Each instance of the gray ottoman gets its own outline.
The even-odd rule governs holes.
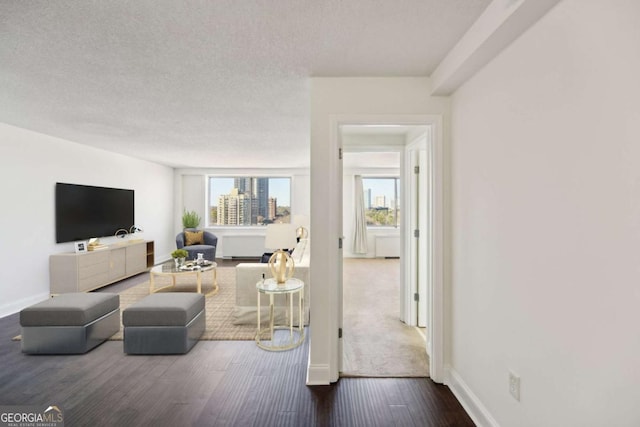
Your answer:
[[[156,293],[148,296],[123,311],[122,322],[124,326],[124,352],[128,354],[183,354],[189,352],[203,333],[205,328],[205,299],[203,295],[195,293]]]
[[[110,293],[70,293],[60,295],[24,309],[20,313],[20,321],[22,333],[22,352],[32,354],[80,354],[88,351],[100,344],[119,331],[120,323],[119,295]]]

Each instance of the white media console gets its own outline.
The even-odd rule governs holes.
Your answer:
[[[50,294],[56,294],[74,292],[87,292],[107,285],[145,271],[154,266],[154,241],[138,241],[112,245],[103,249],[81,253],[65,253],[50,255]]]

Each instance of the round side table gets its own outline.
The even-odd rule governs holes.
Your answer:
[[[257,345],[264,350],[273,351],[283,351],[292,349],[302,344],[305,338],[303,313],[304,309],[303,301],[304,281],[294,278],[287,279],[284,284],[278,284],[274,278],[262,280],[256,284],[257,296],[257,330],[255,338]],[[285,295],[289,302],[287,311],[288,325],[274,325],[274,297],[277,295]],[[264,294],[269,296],[269,324],[268,328],[262,328],[261,323],[261,307],[260,294]],[[274,330],[286,330],[289,329],[289,339],[284,341],[280,344],[274,344]],[[298,294],[298,327],[294,329],[293,322],[293,300],[296,293]],[[261,339],[261,335],[269,330],[270,344]]]

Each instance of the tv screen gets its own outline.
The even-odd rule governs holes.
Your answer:
[[[95,237],[113,236],[120,229],[129,230],[134,223],[134,190],[121,189],[62,183],[56,183],[55,203],[56,209],[56,243],[84,240]]]

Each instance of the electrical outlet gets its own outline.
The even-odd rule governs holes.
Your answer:
[[[511,371],[509,371],[509,391],[512,396],[518,401],[520,401],[520,377]]]

